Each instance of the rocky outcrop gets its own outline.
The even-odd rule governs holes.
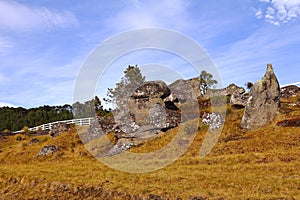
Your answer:
[[[225,88],[221,89],[208,89],[207,93],[205,95],[206,97],[217,96],[229,96],[236,92],[236,93],[241,94],[245,93],[245,89],[234,84],[231,84]]]
[[[231,95],[230,99],[230,103],[232,107],[239,108],[244,108],[246,105],[249,97],[249,93],[242,93],[242,94],[236,91]]]
[[[123,132],[130,133],[130,132],[143,134],[142,132],[153,130],[169,129],[177,126],[180,121],[180,114],[178,111],[178,107],[171,101],[167,101],[166,98],[170,96],[171,92],[167,85],[162,81],[151,81],[143,84],[137,88],[129,100],[128,106],[129,106],[128,112],[120,116],[118,121],[122,123],[124,127],[119,127]]]
[[[263,78],[255,83],[251,89],[249,94],[249,98],[247,102],[241,124],[242,127],[246,129],[251,130],[257,129],[269,123],[276,115],[280,107],[280,89],[278,81],[271,64],[267,64],[267,70]]]
[[[58,147],[53,145],[48,145],[50,146],[44,146],[40,151],[38,155],[39,156],[43,156],[54,153],[55,152],[59,150],[59,149]]]
[[[282,87],[281,90],[281,97],[285,98],[289,98],[295,96],[297,96],[298,93],[300,93],[300,88],[297,86],[293,85],[289,85],[289,86]]]
[[[62,123],[64,122],[58,122],[60,123],[53,124],[49,133],[52,137],[56,137],[67,131],[71,129],[71,128],[70,124]]]
[[[181,79],[177,80],[169,85],[168,86],[171,92],[171,95],[165,99],[167,100],[165,101],[170,101],[183,103],[192,99],[198,99],[196,98],[200,96],[200,85],[199,78],[192,78],[194,79],[185,80]]]
[[[113,112],[113,116],[109,116],[104,118],[99,117],[92,121],[87,133],[80,136],[84,143],[87,143],[101,137],[107,133],[114,132],[116,137],[118,140],[117,144],[109,150],[108,155],[112,155],[123,151],[138,143],[137,140],[141,138],[149,137],[150,134],[154,135],[158,133],[158,131],[163,131],[178,126],[181,120],[181,115],[178,108],[175,104],[172,98],[170,89],[168,87],[163,81],[150,81],[143,84],[131,92],[131,95],[128,91],[118,95],[118,99],[116,101],[118,108]]]

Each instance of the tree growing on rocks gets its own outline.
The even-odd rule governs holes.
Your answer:
[[[115,88],[108,88],[107,95],[108,98],[106,98],[102,99],[106,102],[111,103],[115,102],[116,98],[120,97],[120,96],[125,93],[127,88],[132,88],[134,89],[140,86],[141,84],[145,82],[145,78],[142,74],[139,67],[137,65],[133,66],[129,65],[124,72],[124,76],[122,77],[120,82],[116,83]]]
[[[208,89],[212,86],[218,83],[216,79],[215,81],[213,78],[213,75],[209,73],[204,70],[200,73],[199,79],[200,77],[200,91],[202,95],[206,94]]]

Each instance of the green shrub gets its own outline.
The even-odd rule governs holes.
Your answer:
[[[22,129],[22,131],[28,133],[30,131],[28,126],[24,126]]]
[[[9,133],[11,131],[7,129],[6,129],[2,132],[5,133]]]

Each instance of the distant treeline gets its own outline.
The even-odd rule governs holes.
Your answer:
[[[4,107],[0,108],[0,132],[6,129],[10,131],[22,130],[24,126],[32,127],[51,122],[62,120],[72,119],[73,117],[72,110],[72,106],[65,104],[67,105],[61,106],[47,106],[47,105],[36,108],[25,109],[21,107],[15,108]]]
[[[33,127],[44,124],[57,121],[66,120],[74,118],[78,118],[93,117],[96,115],[105,117],[112,114],[110,110],[104,109],[99,98],[96,95],[95,98],[89,101],[83,103],[77,102],[73,104],[73,106],[67,104],[63,106],[49,106],[47,105],[36,108],[25,109],[21,107],[15,108],[4,107],[0,108],[0,133],[3,132],[22,130],[25,126],[29,127]]]

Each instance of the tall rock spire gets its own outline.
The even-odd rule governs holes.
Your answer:
[[[263,78],[255,83],[251,89],[249,94],[249,98],[247,102],[241,124],[242,127],[246,129],[251,130],[257,129],[269,123],[276,116],[278,111],[280,107],[280,87],[276,76],[273,69],[272,64],[267,64],[267,69],[265,74]]]

